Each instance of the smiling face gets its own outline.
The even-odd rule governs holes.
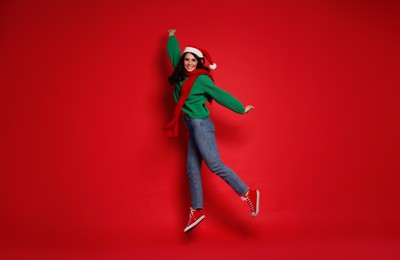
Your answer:
[[[186,53],[184,60],[184,66],[187,71],[190,72],[194,71],[197,67],[198,63],[197,59],[190,53]]]

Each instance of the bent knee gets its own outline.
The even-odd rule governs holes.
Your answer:
[[[225,167],[225,166],[221,160],[216,160],[212,161],[208,163],[207,164],[207,165],[211,172],[215,173],[216,174],[220,173]]]

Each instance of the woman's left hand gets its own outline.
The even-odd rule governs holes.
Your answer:
[[[243,113],[247,113],[253,110],[255,108],[251,105],[247,105],[245,108],[245,112]]]

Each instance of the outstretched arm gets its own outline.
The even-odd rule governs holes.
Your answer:
[[[175,36],[176,29],[171,28],[171,29],[168,30],[169,37],[168,38],[167,48],[169,57],[172,64],[174,68],[177,66],[181,57],[179,44],[177,39]]]
[[[204,91],[218,103],[228,108],[237,113],[241,114],[245,114],[249,112],[255,108],[251,105],[247,105],[245,108],[238,99],[237,100],[234,96],[222,89],[217,87],[209,77],[207,76],[200,75],[197,80],[201,81],[204,87]]]

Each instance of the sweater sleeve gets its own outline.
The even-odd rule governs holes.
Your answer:
[[[179,44],[177,38],[174,36],[169,36],[168,38],[167,49],[170,60],[174,68],[177,66],[181,57]]]
[[[244,114],[245,110],[244,105],[243,107],[242,103],[229,93],[222,89],[217,87],[214,83],[208,76],[204,75],[201,75],[197,78],[200,79],[203,86],[204,86],[204,90],[206,94],[213,98],[216,102],[229,109],[235,112],[240,114]]]

